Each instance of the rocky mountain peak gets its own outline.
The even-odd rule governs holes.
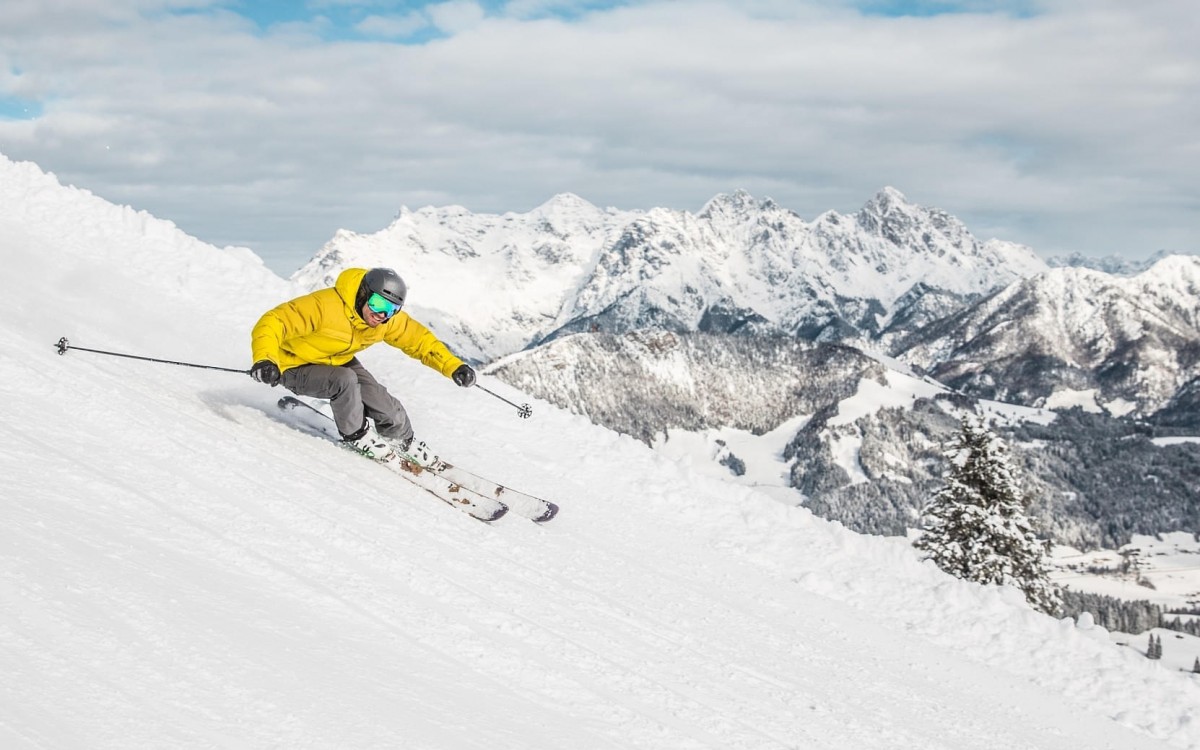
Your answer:
[[[890,187],[885,187],[855,215],[855,221],[865,232],[877,236],[894,245],[932,253],[941,256],[951,249],[975,253],[978,243],[962,222],[955,217],[939,209],[923,207],[909,201],[900,191]]]
[[[555,215],[562,216],[604,213],[599,208],[585,199],[573,193],[567,192],[558,194],[529,212],[531,216],[544,216]]]
[[[878,216],[884,216],[896,212],[914,212],[920,208],[911,203],[901,191],[891,186],[885,186],[865,204],[861,212],[868,213]]]
[[[696,217],[705,220],[711,220],[720,216],[745,217],[763,209],[775,207],[775,203],[769,198],[762,202],[757,201],[749,192],[743,189],[739,189],[730,194],[720,194],[709,200]]]

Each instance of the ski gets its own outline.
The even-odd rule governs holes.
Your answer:
[[[498,520],[508,512],[507,504],[481,494],[428,470],[398,455],[390,460],[373,462],[391,471],[407,481],[448,504],[478,520],[489,523]],[[303,425],[320,436],[335,442],[348,450],[352,450],[340,442],[340,435],[336,436],[323,424],[307,424]],[[291,397],[283,397],[277,404],[282,411],[293,411],[297,405],[309,405]]]
[[[376,462],[413,484],[420,487],[444,502],[464,512],[478,520],[486,522],[496,521],[507,513],[509,509],[506,504],[479,494],[450,480],[427,471],[412,463],[398,458],[392,460]]]
[[[435,458],[426,468],[442,476],[485,497],[492,497],[505,503],[513,513],[530,519],[537,523],[544,523],[553,520],[559,509],[556,504],[492,481],[439,458]]]
[[[429,452],[424,443],[411,447],[409,452],[404,455],[408,462],[444,478],[457,486],[465,488],[486,498],[494,499],[503,503],[514,513],[539,523],[546,523],[557,515],[559,508],[555,503],[509,487],[462,468]],[[333,420],[328,414],[309,403],[293,396],[284,396],[279,401],[279,406],[284,409],[304,408],[328,420]]]

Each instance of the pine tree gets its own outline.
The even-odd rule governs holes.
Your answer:
[[[986,584],[1010,585],[1019,588],[1033,608],[1049,614],[1058,613],[1060,592],[1049,580],[1049,542],[1038,538],[1026,513],[1030,501],[1022,492],[1007,454],[1007,446],[976,418],[965,417],[954,445],[948,452],[952,467],[943,486],[936,491],[924,510],[924,533],[913,543],[943,570],[957,577]]]
[[[1159,660],[1162,656],[1162,642],[1160,636],[1158,639],[1152,632],[1149,637],[1149,647],[1146,655],[1148,659]]]
[[[1193,669],[1193,673],[1200,674],[1200,657],[1197,657],[1195,661]]]

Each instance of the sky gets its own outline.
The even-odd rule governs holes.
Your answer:
[[[0,154],[37,163],[69,183],[170,220],[207,243],[250,247],[279,273],[293,272],[341,228],[367,234],[387,226],[401,207],[460,205],[479,213],[525,212],[566,191],[606,208],[699,210],[714,195],[744,189],[812,219],[826,211],[855,212],[885,185],[960,217],[976,236],[1022,242],[1044,256],[1072,253],[1143,258],[1161,250],[1195,252],[1200,245],[1200,9],[1179,0],[962,0],[629,0],[625,2],[542,0],[417,2],[174,0],[9,0],[0,6]]]
[[[1162,663],[1117,645],[1087,617],[1061,620],[1029,611],[1018,591],[959,582],[919,559],[905,539],[862,536],[745,487],[703,476],[689,465],[538,401],[528,420],[477,389],[465,389],[394,350],[363,352],[363,362],[405,400],[420,436],[451,461],[560,502],[560,514],[544,527],[511,515],[484,525],[297,424],[274,404],[283,391],[255,383],[245,375],[138,361],[74,350],[58,355],[52,342],[220,366],[244,362],[250,320],[296,289],[245,252],[210,247],[163,221],[61,186],[36,168],[2,159],[0,165],[0,238],[7,273],[0,274],[0,392],[12,430],[0,431],[0,674],[0,745],[8,749],[171,747],[661,750],[844,750],[1161,750],[1200,747],[1200,683],[1171,654],[1174,639],[1166,632]],[[47,299],[69,299],[87,315],[46,315]]]

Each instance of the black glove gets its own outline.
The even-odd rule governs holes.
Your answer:
[[[451,377],[458,386],[465,387],[470,387],[474,385],[476,381],[476,373],[468,364],[461,364],[454,372]]]
[[[260,360],[254,364],[250,370],[251,377],[258,382],[267,384],[273,387],[279,385],[281,374],[279,368],[275,363],[269,360]]]

